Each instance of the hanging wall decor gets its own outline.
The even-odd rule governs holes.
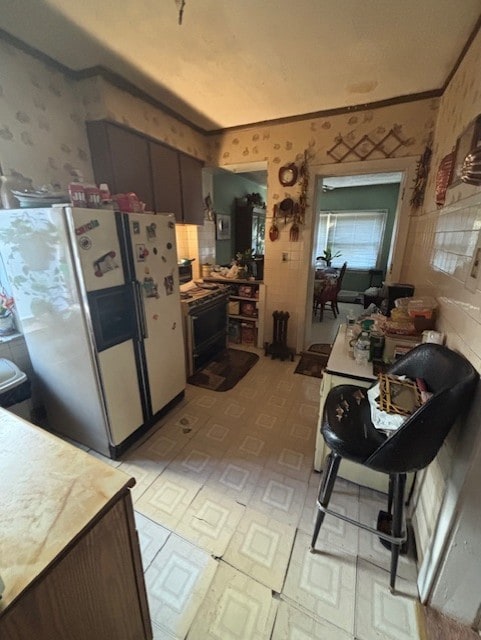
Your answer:
[[[292,186],[296,183],[298,176],[298,171],[297,166],[293,163],[282,166],[279,170],[279,181],[282,186],[288,187]]]
[[[481,115],[478,115],[466,128],[460,136],[458,137],[454,153],[454,166],[450,186],[458,184],[462,181],[462,172],[464,163],[467,156],[474,151],[481,147]]]
[[[481,186],[481,146],[468,154],[465,159],[461,171],[461,181],[465,183],[477,186]]]
[[[436,176],[435,191],[435,201],[437,206],[443,206],[445,202],[447,188],[450,183],[454,165],[454,150],[441,160]]]
[[[336,137],[335,142],[332,148],[327,150],[327,154],[331,156],[336,162],[342,162],[350,156],[353,156],[362,161],[367,159],[376,151],[380,153],[386,158],[393,157],[397,150],[407,144],[400,136],[400,127],[394,126],[381,140],[377,141],[370,135],[365,135],[357,142],[353,145],[350,144],[340,135]]]
[[[417,163],[416,174],[412,196],[410,202],[411,206],[415,209],[419,208],[423,204],[425,191],[432,152],[431,147],[428,145]]]

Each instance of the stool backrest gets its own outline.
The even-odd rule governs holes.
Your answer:
[[[433,396],[405,421],[403,425],[391,436],[384,441],[364,464],[371,468],[388,473],[415,471],[425,467],[434,459],[451,427],[459,416],[469,409],[479,376],[475,369],[464,357],[442,345],[427,343],[413,349],[397,361],[389,368],[388,373],[400,376],[405,375],[410,379],[422,378]]]

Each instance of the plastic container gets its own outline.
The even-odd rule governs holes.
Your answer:
[[[435,325],[437,310],[437,303],[434,297],[425,296],[427,297],[413,297],[402,299],[405,301],[397,300],[396,303],[400,303],[398,308],[403,310],[409,319],[414,325],[416,333],[420,333],[428,329],[433,329]],[[393,316],[393,312],[391,312],[391,316]]]
[[[422,317],[428,319],[430,319],[434,313],[437,307],[437,304],[435,299],[431,297],[426,297],[422,298],[412,298],[408,299],[407,308],[409,316],[414,317]]]
[[[356,323],[356,317],[353,311],[351,310],[349,310],[346,316],[346,323],[348,326],[353,325]]]

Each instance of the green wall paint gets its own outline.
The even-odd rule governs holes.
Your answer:
[[[213,206],[216,213],[231,215],[231,226],[232,234],[230,240],[226,240],[216,241],[216,263],[221,265],[230,263],[234,256],[234,239],[233,235],[235,226],[235,221],[234,200],[252,193],[260,193],[265,202],[267,195],[267,190],[256,183],[241,176],[241,175],[228,172],[224,172],[213,175]]]
[[[399,183],[355,187],[337,188],[331,191],[321,192],[318,201],[320,210],[340,211],[345,210],[363,210],[386,209],[388,213],[381,255],[381,263],[380,267],[386,275],[387,264],[398,199]],[[342,261],[346,260],[348,264],[348,270],[344,278],[342,288],[353,291],[364,291],[369,285],[369,276],[362,272],[349,272],[349,256],[342,256]]]

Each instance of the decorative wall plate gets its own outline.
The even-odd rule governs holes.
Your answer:
[[[296,183],[298,176],[298,171],[297,166],[293,163],[284,166],[279,169],[279,181],[282,186],[288,187],[292,186]]]
[[[444,205],[445,201],[447,188],[451,181],[454,165],[454,151],[444,157],[441,161],[436,175],[435,194],[435,201],[438,206]]]
[[[467,155],[464,161],[461,171],[461,181],[465,183],[477,186],[481,185],[481,146]]]

